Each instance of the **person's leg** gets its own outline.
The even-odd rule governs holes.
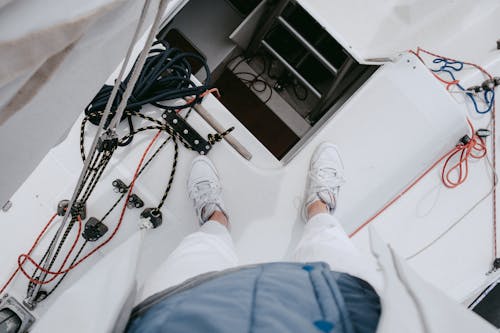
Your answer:
[[[237,265],[238,261],[233,242],[228,230],[229,223],[221,197],[221,185],[214,166],[206,157],[194,159],[191,173],[188,182],[189,195],[193,201],[194,205],[201,227],[198,231],[185,237],[179,245],[159,267],[155,273],[146,282],[139,298],[142,300],[155,293],[183,282],[188,279],[207,272],[223,270]]]
[[[328,263],[332,270],[347,273],[360,278],[368,282],[379,291],[382,283],[381,275],[377,272],[374,261],[363,255],[354,245],[344,230],[337,218],[333,215],[336,207],[340,187],[343,183],[343,166],[336,147],[331,144],[326,143],[319,146],[312,158],[308,178],[308,182],[306,190],[306,199],[304,205],[304,218],[306,222],[302,237],[298,244],[294,253],[294,260],[306,262],[322,261]]]
[[[322,261],[328,263],[330,267],[333,271],[344,272],[362,279],[370,283],[376,290],[380,290],[382,282],[382,278],[376,268],[376,264],[357,249],[344,230],[337,218],[329,214],[325,208],[325,212],[314,215],[307,222],[304,228],[303,235],[296,248],[294,254],[294,260],[302,262],[309,262]]]

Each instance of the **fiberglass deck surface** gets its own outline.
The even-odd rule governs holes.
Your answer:
[[[332,141],[338,145],[344,161],[347,182],[342,189],[337,213],[347,231],[351,232],[402,189],[424,169],[452,147],[468,129],[465,120],[466,106],[455,101],[415,58],[405,55],[399,62],[384,66],[342,107],[287,165],[282,165],[212,96],[205,98],[204,105],[224,126],[236,125],[234,135],[255,155],[252,161],[244,160],[224,142],[214,147],[209,156],[219,170],[224,188],[224,196],[232,224],[232,233],[242,264],[286,259],[300,236],[303,224],[299,213],[309,159],[315,147],[323,141]],[[3,282],[15,266],[17,255],[26,250],[53,212],[59,200],[69,197],[82,164],[78,149],[80,123],[77,121],[65,141],[51,151],[12,198],[13,206],[8,212],[0,214],[0,225],[7,231],[0,234],[2,253],[0,261],[0,278]],[[439,181],[439,170],[435,170],[389,210],[371,224],[402,257],[409,256],[430,242],[488,191],[490,184],[484,162],[471,164],[470,179],[457,190],[445,190]],[[436,244],[409,262],[427,280],[455,299],[462,300],[492,276],[484,276],[491,262],[491,201],[487,200],[460,224]],[[183,237],[196,229],[197,222],[184,186],[195,153],[182,149],[172,192],[163,208],[164,222],[160,228],[148,232],[138,270],[139,283],[173,250]],[[138,158],[151,138],[151,133],[138,136],[133,145],[124,148],[116,154],[88,205],[89,217],[102,215],[118,195],[112,191],[111,181],[117,177],[129,182]],[[172,157],[172,147],[168,146],[137,183],[135,192],[145,200],[146,205],[156,205],[167,181]],[[110,246],[74,272],[68,281],[74,281],[97,260],[136,231],[140,210],[128,210],[121,230]],[[368,253],[368,238],[366,228],[352,239],[362,250]],[[189,121],[204,135],[213,131],[194,113]],[[21,295],[26,283],[20,277],[11,291]],[[118,209],[109,217],[110,227],[117,221]],[[155,114],[154,108],[147,107],[142,111]],[[86,136],[89,143],[93,130],[88,129]],[[34,256],[43,255],[43,245]],[[113,274],[113,267],[109,267],[105,274]]]

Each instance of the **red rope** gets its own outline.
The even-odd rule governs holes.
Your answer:
[[[448,188],[455,188],[464,183],[468,176],[469,170],[469,159],[480,159],[486,156],[487,152],[486,145],[482,138],[478,137],[475,133],[472,123],[468,120],[469,125],[473,134],[472,137],[468,143],[462,143],[456,146],[446,159],[443,166],[441,178],[444,185]],[[450,167],[449,166],[450,162],[459,155],[458,161]],[[452,177],[452,172],[458,173],[456,181]]]
[[[23,267],[24,262],[27,260],[42,271],[45,272],[49,272],[44,269],[28,254],[23,254],[19,255],[18,260],[18,267],[25,277],[31,282],[37,284],[47,284],[51,282],[56,279],[59,275],[64,274],[61,271],[76,247],[77,244],[80,239],[82,228],[82,221],[80,217],[81,216],[77,216],[78,226],[78,231],[76,235],[75,239],[69,251],[65,257],[61,265],[60,266],[59,271],[55,272],[51,278],[47,280],[43,281],[33,278],[27,273]]]
[[[469,168],[468,164],[470,159],[479,159],[485,157],[487,153],[487,149],[485,141],[476,135],[474,128],[470,120],[467,120],[471,129],[470,141],[466,143],[461,143],[442,156],[401,192],[386,204],[372,216],[351,233],[348,237],[352,237],[374,220],[390,207],[419,182],[432,170],[443,161],[445,160],[441,174],[441,178],[444,185],[449,188],[454,188],[464,183],[468,176]],[[496,167],[496,133],[495,104],[493,104],[492,111],[492,135],[493,177],[495,177]],[[492,196],[493,206],[493,239],[494,257],[497,258],[497,239],[496,196],[496,187],[494,187]],[[419,53],[423,53],[451,61],[457,61],[456,59],[448,58],[428,51],[418,47],[416,51],[408,51],[416,56],[425,64],[425,62]],[[471,66],[479,70],[492,80],[493,76],[482,67],[471,62],[461,62]],[[440,81],[446,84],[447,89],[453,85],[459,83],[459,80],[447,81],[432,72],[435,77]],[[451,161],[458,158],[458,162],[450,166]],[[456,180],[451,176],[454,171],[457,175]]]
[[[31,282],[38,284],[46,284],[52,281],[59,275],[67,273],[76,267],[112,240],[117,233],[123,221],[127,206],[128,199],[129,199],[138,176],[141,167],[150,149],[161,133],[160,130],[153,138],[142,155],[131,182],[124,205],[123,205],[119,220],[111,235],[106,240],[68,268],[63,269],[63,268],[76,246],[80,238],[82,223],[81,219],[78,216],[79,227],[77,236],[69,252],[58,270],[56,271],[47,270],[34,261],[31,255],[46,231],[57,215],[55,213],[40,233],[27,254],[21,254],[18,258],[18,267],[0,290],[0,294],[2,294],[20,270]],[[28,261],[41,271],[49,275],[53,275],[51,278],[45,281],[40,281],[29,276],[23,267],[26,261]]]
[[[473,133],[471,140],[466,144],[459,144],[442,156],[427,169],[416,179],[401,192],[378,211],[349,235],[351,238],[367,225],[373,221],[397,201],[410,190],[441,162],[445,160],[441,173],[442,180],[445,186],[449,188],[454,188],[462,184],[467,179],[468,173],[468,163],[470,158],[483,158],[486,154],[486,147],[483,140]],[[449,168],[450,161],[456,156],[460,156],[459,161]],[[451,176],[451,171],[458,171],[458,180],[453,180]],[[474,130],[469,120],[472,132]],[[478,151],[478,156],[473,152]]]
[[[445,84],[446,84],[446,88],[448,91],[450,87],[454,85],[459,83],[459,80],[448,81],[440,77],[437,73],[433,72],[431,72],[433,76],[441,82]],[[425,62],[421,56],[420,57],[420,52],[424,52],[425,51],[417,47],[417,51],[410,50],[408,51],[418,57],[421,62],[425,64]],[[444,58],[443,59],[451,60],[452,59]]]
[[[54,214],[49,220],[37,237],[35,241],[28,252],[28,255],[32,255],[31,254],[34,250],[45,233],[51,224],[54,220],[58,214]],[[8,286],[13,280],[15,276],[16,276],[20,269],[19,265],[15,271],[14,271],[6,282],[2,287],[0,290],[0,294],[2,294]],[[24,264],[24,260],[21,264],[21,265]]]
[[[445,154],[434,163],[417,178],[407,187],[395,197],[392,199],[371,217],[362,224],[349,235],[349,237],[352,237],[360,231],[367,225],[373,221],[397,201],[412,188],[441,162],[451,155],[457,153],[457,147],[455,147]]]
[[[494,258],[498,258],[497,231],[497,221],[496,186],[493,188],[492,199],[493,230],[493,252]],[[493,178],[495,181],[496,171],[496,98],[492,107],[491,113],[492,121],[492,158],[493,174]],[[417,52],[410,50],[410,52],[414,54],[425,64],[423,60],[420,55],[420,52],[436,57],[451,61],[459,61],[452,58],[442,56],[424,49],[417,47]],[[493,75],[481,66],[470,62],[460,61],[464,64],[471,66],[477,69],[485,75],[489,79],[493,79]]]
[[[213,94],[218,98],[222,97],[221,96],[219,91],[218,88],[212,88],[207,90],[199,96],[202,98],[206,96],[211,93],[215,93]],[[186,98],[187,105],[191,103],[196,99],[193,97],[189,97],[191,98]],[[176,112],[178,113],[183,109],[177,109]]]
[[[123,221],[124,216],[126,211],[128,199],[129,199],[136,181],[139,172],[143,162],[152,146],[159,136],[162,131],[158,131],[158,132],[148,145],[141,158],[134,175],[128,191],[127,196],[120,215],[118,223],[109,237],[102,243],[76,262],[71,266],[65,270],[54,272],[46,270],[41,267],[37,264],[35,266],[44,272],[48,274],[60,274],[68,272],[76,267],[100,249],[112,240],[117,233]]]

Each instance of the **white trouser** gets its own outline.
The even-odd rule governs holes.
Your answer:
[[[327,213],[314,215],[305,225],[302,237],[295,250],[293,256],[294,261],[305,262],[313,262],[322,261],[329,264],[331,270],[339,272],[344,272],[362,279],[368,282],[379,292],[381,291],[383,282],[382,275],[377,269],[377,265],[375,260],[362,253],[355,246],[344,230],[337,218]]]
[[[227,269],[238,265],[238,260],[232,239],[227,229],[219,223],[214,221],[207,221],[198,231],[185,237],[174,251],[149,279],[145,284],[141,294],[140,301],[155,293],[180,283],[188,279],[207,272]],[[363,279],[371,284],[375,289],[380,290],[381,284],[381,275],[375,270],[375,263],[363,255],[354,245],[345,232],[337,219],[329,214],[317,214],[307,222],[304,229],[302,238],[299,242],[293,256],[293,261],[304,262],[315,262],[322,261],[328,263],[333,271],[344,272]]]

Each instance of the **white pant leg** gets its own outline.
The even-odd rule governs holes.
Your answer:
[[[306,224],[304,228],[303,235],[297,246],[293,256],[294,260],[304,262],[309,262],[322,261],[328,263],[333,271],[344,272],[362,279],[368,282],[379,292],[382,286],[382,277],[381,273],[377,271],[375,261],[364,255],[356,248],[344,230],[337,218],[328,213],[314,215]]]
[[[179,245],[158,268],[146,282],[141,293],[140,300],[143,300],[155,293],[183,282],[188,279],[207,272],[223,270],[229,268],[234,267],[238,265],[238,260],[232,239],[226,227],[215,221],[207,221],[198,231],[187,236],[183,239]]]

